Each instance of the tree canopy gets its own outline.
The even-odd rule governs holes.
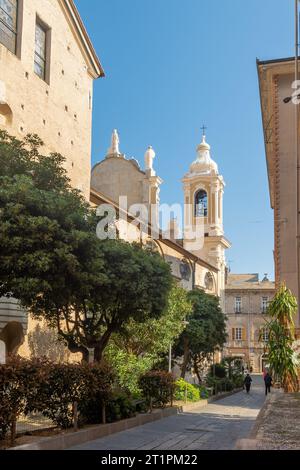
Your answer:
[[[71,352],[81,352],[84,359],[88,359],[89,349],[95,349],[95,359],[99,361],[112,333],[117,332],[128,320],[143,321],[149,318],[159,318],[165,308],[172,281],[170,266],[157,254],[136,244],[131,244],[117,240],[99,240],[96,235],[97,218],[95,213],[84,200],[78,191],[73,189],[63,167],[64,159],[61,155],[53,154],[46,156],[40,153],[42,143],[37,136],[28,136],[23,142],[0,131],[0,296],[14,296],[38,318],[44,318],[50,327],[54,327],[66,342]]]
[[[179,341],[176,348],[176,352],[179,357],[183,355],[182,376],[184,379],[187,369],[193,367],[200,382],[201,380],[201,369],[204,362],[208,360],[215,351],[222,348],[227,339],[226,328],[226,317],[222,312],[218,298],[199,289],[196,289],[188,293],[188,297],[192,305],[192,312],[188,318],[188,325],[180,337]]]
[[[116,370],[119,381],[124,387],[128,388],[132,391],[136,391],[138,387],[138,377],[152,368],[160,361],[165,359],[169,352],[170,344],[174,344],[184,329],[184,321],[191,312],[192,307],[186,290],[174,284],[168,296],[167,304],[162,314],[158,319],[150,318],[142,323],[132,319],[116,334],[112,335],[112,340],[105,354],[110,362]]]

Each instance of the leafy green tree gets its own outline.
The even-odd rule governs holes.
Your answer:
[[[132,319],[143,322],[149,318],[159,318],[165,308],[172,281],[170,266],[157,254],[140,246],[116,240],[100,241],[96,235],[97,219],[95,213],[76,190],[72,189],[63,166],[64,158],[57,154],[45,156],[40,153],[42,143],[37,136],[29,136],[22,142],[4,132],[0,133],[0,296],[15,296],[38,319],[45,319],[50,328],[55,328],[61,338],[65,340],[71,352],[80,352],[85,360],[89,360],[89,349],[94,349],[96,361],[100,360],[112,334],[118,332],[126,322]]]
[[[132,319],[122,328],[118,334],[114,334],[105,354],[107,358],[117,371],[119,382],[122,386],[127,388],[132,392],[138,392],[138,381],[139,377],[154,367],[155,364],[168,354],[170,345],[176,341],[182,332],[185,326],[184,321],[191,312],[191,304],[189,300],[187,291],[175,284],[168,295],[168,301],[163,313],[158,319],[150,318],[142,323]]]
[[[35,136],[28,136],[23,142],[0,130],[0,296],[13,295],[22,300],[25,305],[29,305],[35,297],[49,294],[59,286],[62,292],[66,289],[66,279],[73,283],[83,281],[86,274],[81,271],[81,263],[86,256],[89,261],[94,253],[94,240],[93,215],[77,190],[72,189],[63,167],[64,158],[56,153],[46,157],[39,153],[43,143]]]
[[[177,356],[183,356],[182,371],[182,378],[184,378],[187,370],[193,367],[199,381],[201,383],[201,375],[204,364],[209,362],[213,353],[217,350],[222,348],[227,339],[226,328],[226,317],[222,312],[218,298],[199,289],[196,289],[190,292],[188,296],[193,308],[192,312],[188,318],[188,325],[180,337],[176,350]]]
[[[286,392],[293,392],[298,390],[298,378],[299,358],[293,348],[293,344],[295,340],[295,327],[294,320],[297,310],[297,301],[289,289],[283,283],[278,290],[273,300],[270,302],[267,313],[271,319],[267,324],[268,339],[267,348],[268,358],[271,371],[282,384]]]

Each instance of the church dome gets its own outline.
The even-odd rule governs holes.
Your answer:
[[[202,141],[197,148],[197,158],[192,164],[189,171],[193,174],[218,174],[218,167],[217,163],[213,161],[210,155],[210,151],[211,147],[206,141],[205,135],[203,135]]]

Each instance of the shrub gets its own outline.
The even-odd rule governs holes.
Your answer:
[[[225,378],[227,374],[226,373],[226,369],[224,365],[222,364],[216,364],[210,366],[210,376],[214,376],[218,378]]]
[[[176,386],[175,391],[175,399],[183,401],[187,398],[188,401],[194,401],[192,402],[199,401],[200,399],[200,388],[193,385],[187,382],[183,379],[182,378],[178,380],[177,381],[175,385]]]
[[[201,399],[205,399],[209,398],[209,392],[205,386],[201,385],[199,388],[200,392],[200,395]]]
[[[20,415],[35,412],[39,412],[62,428],[69,428],[73,423],[73,405],[77,401],[79,413],[79,417],[84,404],[93,400],[97,402],[100,409],[102,403],[106,402],[111,394],[113,376],[109,367],[103,364],[88,365],[72,364],[54,364],[46,360],[26,360],[19,358],[8,360],[8,364],[0,366],[0,438],[4,439],[10,427],[12,429],[12,442],[15,436],[15,423]]]
[[[241,374],[237,375],[236,374],[233,378],[233,381],[235,388],[239,388],[243,387],[244,383],[244,376]]]
[[[37,379],[40,366],[40,361],[27,361],[23,359],[14,357],[9,359],[7,365],[0,365],[0,438],[4,439],[9,429],[11,429],[11,440],[14,441],[16,429],[16,423],[19,416],[26,412],[26,408],[29,399],[32,395],[38,381]]]
[[[72,426],[73,420],[73,410],[72,406],[75,402],[78,404],[79,418],[81,422],[86,420],[84,413],[85,406],[90,402],[94,402],[101,411],[102,405],[108,400],[112,388],[113,376],[108,366],[99,364],[90,365],[86,364],[50,364],[47,376],[47,382],[41,383],[42,387],[39,387],[40,403],[37,409],[46,417],[50,419],[59,426],[64,429]]]
[[[36,395],[29,405],[28,412],[39,411],[46,417],[50,419],[61,428],[66,429],[72,426],[73,420],[73,410],[72,406],[74,402],[80,402],[87,397],[86,383],[87,379],[85,371],[80,364],[55,364],[49,363],[46,369],[41,370],[41,379],[36,390]]]
[[[139,379],[139,386],[142,391],[142,395],[146,400],[148,405],[151,407],[154,405],[158,407],[164,407],[170,402],[174,392],[175,386],[175,380],[173,374],[163,371],[158,370],[156,371],[151,371],[147,373]]]
[[[103,423],[103,417],[102,413],[104,403],[105,405],[106,417],[106,422],[110,423],[119,420],[129,418],[134,416],[136,412],[136,406],[135,406],[131,396],[125,392],[114,392],[105,400],[105,404],[101,399],[93,398],[86,401],[80,406],[81,419],[81,423],[90,424],[98,424]]]
[[[120,392],[115,394],[113,398],[109,400],[106,411],[106,416],[107,422],[112,422],[128,418],[135,416],[136,412],[136,407],[133,402],[130,396],[125,393]]]
[[[213,389],[213,393],[216,394],[223,392],[231,391],[235,389],[236,387],[232,379],[227,378],[223,378],[221,379],[216,377],[212,377],[208,376],[206,382],[208,387],[212,387]]]

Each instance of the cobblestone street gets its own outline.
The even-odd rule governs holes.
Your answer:
[[[253,376],[253,385],[249,396],[243,391],[191,412],[179,414],[162,420],[119,433],[75,447],[74,450],[177,450],[225,450],[234,449],[237,440],[248,436],[265,399],[264,393],[263,380],[261,376]]]

